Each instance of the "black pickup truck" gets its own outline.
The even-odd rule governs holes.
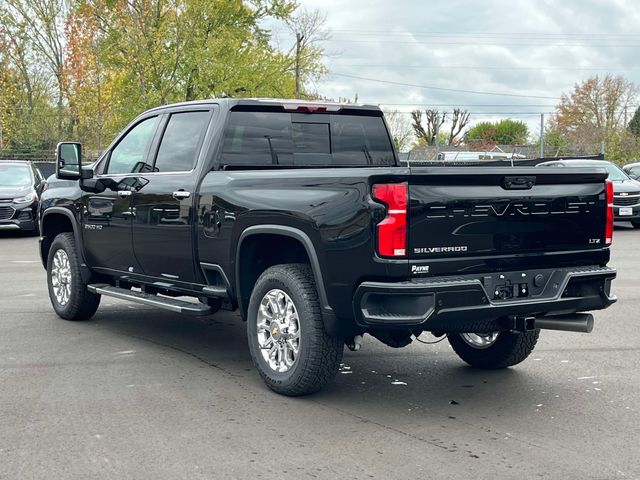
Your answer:
[[[357,351],[366,332],[392,347],[403,347],[425,331],[448,340],[461,359],[478,368],[504,368],[521,362],[532,352],[541,329],[590,332],[594,322],[588,311],[609,307],[616,299],[609,290],[616,271],[608,266],[613,229],[612,188],[604,169],[592,168],[413,167],[400,165],[381,111],[377,107],[279,100],[224,99],[177,104],[152,109],[134,120],[91,167],[82,166],[80,144],[68,142],[58,144],[57,177],[41,197],[41,252],[53,309],[65,320],[84,320],[93,316],[103,295],[196,315],[209,315],[220,309],[238,310],[247,324],[248,342],[253,361],[267,385],[281,394],[300,395],[317,391],[336,375],[345,345]]]

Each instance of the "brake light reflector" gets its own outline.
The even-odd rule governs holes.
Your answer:
[[[395,183],[393,184],[377,184],[373,186],[372,193],[373,197],[386,205],[387,209],[387,215],[381,222],[377,224],[377,248],[379,255],[387,257],[400,257],[406,255],[407,243],[407,205],[408,191],[407,183]]]
[[[611,180],[606,180],[606,201],[607,205],[606,218],[605,245],[612,245],[613,234],[614,212],[613,213],[614,191],[613,184]]]

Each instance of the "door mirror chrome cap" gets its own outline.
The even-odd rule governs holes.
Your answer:
[[[79,180],[82,175],[81,165],[82,161],[82,147],[80,143],[74,142],[61,142],[57,144],[56,155],[56,176],[58,179],[71,180]]]

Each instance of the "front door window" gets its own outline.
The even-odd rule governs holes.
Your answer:
[[[111,152],[106,174],[116,174],[139,173],[154,171],[152,167],[146,163],[147,153],[149,147],[158,122],[158,117],[153,117],[144,120],[131,129],[120,141]]]

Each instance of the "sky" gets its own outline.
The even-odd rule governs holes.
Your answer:
[[[458,106],[471,111],[474,122],[502,118],[512,118],[527,121],[533,136],[539,134],[540,112],[552,113],[562,93],[570,92],[574,84],[594,75],[619,74],[640,85],[640,0],[394,0],[299,0],[300,8],[325,12],[330,38],[322,44],[327,54],[325,64],[329,73],[314,85],[319,94],[333,99],[358,97],[360,103],[380,104],[383,108],[408,112],[416,108],[436,108],[446,111]],[[274,37],[283,45],[294,42],[283,29],[275,28]]]

